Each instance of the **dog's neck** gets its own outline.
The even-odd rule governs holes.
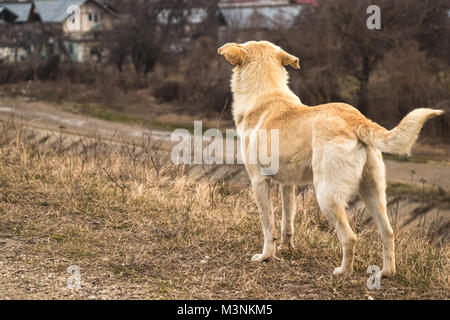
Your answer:
[[[231,82],[231,88],[233,95],[233,100],[232,113],[237,126],[240,118],[241,120],[246,113],[253,108],[257,99],[274,91],[281,92],[295,99],[300,103],[300,99],[291,91],[288,85],[289,77],[287,71],[283,68],[269,68],[261,66],[258,66],[252,69],[248,69],[244,71],[237,67],[233,70],[233,74]]]

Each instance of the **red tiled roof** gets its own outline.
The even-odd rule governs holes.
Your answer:
[[[318,1],[316,0],[295,0],[295,3],[302,4],[310,4],[314,6],[314,7],[318,7]]]
[[[318,0],[295,0],[294,2],[298,4],[310,4],[314,6],[314,7],[318,7]],[[259,2],[261,1],[255,0],[228,0],[228,2]]]

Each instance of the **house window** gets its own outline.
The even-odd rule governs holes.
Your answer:
[[[98,20],[98,15],[96,14],[94,14],[94,22],[98,22],[99,18]]]
[[[89,21],[92,21],[92,15],[90,12],[88,15],[89,19]]]

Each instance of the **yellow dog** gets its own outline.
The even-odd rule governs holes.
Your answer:
[[[299,59],[267,41],[251,41],[243,44],[229,43],[218,49],[218,53],[234,66],[231,84],[234,99],[232,108],[238,134],[250,138],[241,142],[241,151],[252,186],[260,214],[264,238],[263,252],[252,257],[252,261],[268,261],[276,254],[274,220],[269,189],[270,178],[282,185],[282,224],[280,249],[292,246],[293,224],[295,212],[295,185],[313,183],[320,208],[330,223],[336,228],[343,250],[342,265],[334,270],[333,274],[351,274],[353,267],[354,250],[357,239],[349,224],[345,209],[350,197],[359,193],[369,212],[376,222],[382,238],[383,248],[383,265],[380,276],[392,276],[395,272],[394,235],[387,216],[385,191],[386,187],[385,168],[381,152],[397,154],[408,154],[416,140],[425,121],[444,111],[425,108],[417,109],[408,114],[397,127],[389,131],[368,119],[352,106],[344,103],[330,103],[312,107],[304,105],[288,86],[287,65],[299,70]],[[262,164],[248,162],[250,149],[260,148],[261,140],[257,138],[256,131],[279,129],[279,170],[271,176],[262,173]]]

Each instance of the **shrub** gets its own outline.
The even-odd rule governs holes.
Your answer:
[[[164,82],[154,90],[154,97],[163,102],[169,102],[177,100],[180,98],[181,88],[181,84],[176,81],[171,80]]]

